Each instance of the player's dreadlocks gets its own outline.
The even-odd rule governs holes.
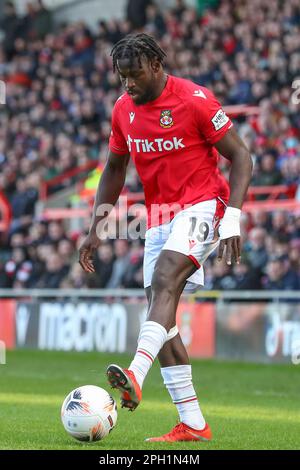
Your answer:
[[[141,66],[141,57],[146,56],[150,60],[155,58],[162,64],[166,54],[160,47],[152,37],[144,33],[140,33],[135,35],[128,35],[124,38],[116,43],[113,48],[110,55],[112,56],[113,62],[113,71],[115,72],[117,65],[117,60],[124,59],[130,59],[131,61],[135,58],[139,59],[138,60],[139,66]]]

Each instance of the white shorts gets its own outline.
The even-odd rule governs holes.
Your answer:
[[[189,277],[184,290],[189,292],[193,292],[204,285],[204,275],[203,264],[213,250],[217,248],[219,241],[217,233],[217,227],[224,214],[226,206],[222,200],[220,198],[201,202],[181,211],[168,223],[153,227],[147,230],[145,236],[144,265],[144,288],[151,286],[151,282],[156,262],[162,250],[169,250],[181,253],[189,257],[199,269]]]

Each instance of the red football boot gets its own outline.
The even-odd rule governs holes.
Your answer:
[[[203,430],[197,430],[192,428],[181,422],[178,424],[168,433],[159,437],[147,438],[146,441],[149,442],[168,442],[189,441],[210,441],[212,438],[212,434],[208,423]]]
[[[132,411],[137,407],[140,402],[142,398],[142,392],[140,387],[136,380],[134,373],[128,369],[124,369],[114,364],[110,364],[107,369],[107,373],[108,381],[112,388],[118,389],[121,393],[121,406],[128,408]]]

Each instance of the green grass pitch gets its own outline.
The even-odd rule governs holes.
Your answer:
[[[240,363],[195,360],[192,362],[194,383],[204,413],[213,431],[214,439],[209,443],[178,443],[172,444],[143,442],[145,437],[160,435],[169,431],[176,422],[177,416],[176,408],[170,401],[169,396],[163,386],[158,365],[154,365],[145,382],[143,402],[133,414],[119,407],[117,426],[107,438],[97,443],[79,443],[66,434],[60,420],[60,407],[67,393],[78,386],[88,384],[98,385],[111,391],[106,382],[105,373],[106,366],[112,362],[127,366],[130,360],[130,356],[101,353],[73,353],[19,350],[7,353],[7,365],[0,365],[0,449],[67,449],[100,450],[150,449],[173,450],[256,449],[300,449],[300,366],[288,365],[260,365]],[[118,392],[112,390],[112,395],[119,401]]]

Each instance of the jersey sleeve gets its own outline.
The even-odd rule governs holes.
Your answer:
[[[221,105],[212,92],[207,89],[202,87],[198,95],[194,93],[193,97],[195,114],[197,126],[200,132],[210,144],[214,144],[222,138],[233,125],[232,121],[230,119],[226,114]]]
[[[113,152],[121,155],[128,154],[129,152],[128,148],[127,143],[122,132],[119,122],[119,107],[115,105],[113,109],[112,116],[111,129],[111,133],[109,139],[109,149]]]

